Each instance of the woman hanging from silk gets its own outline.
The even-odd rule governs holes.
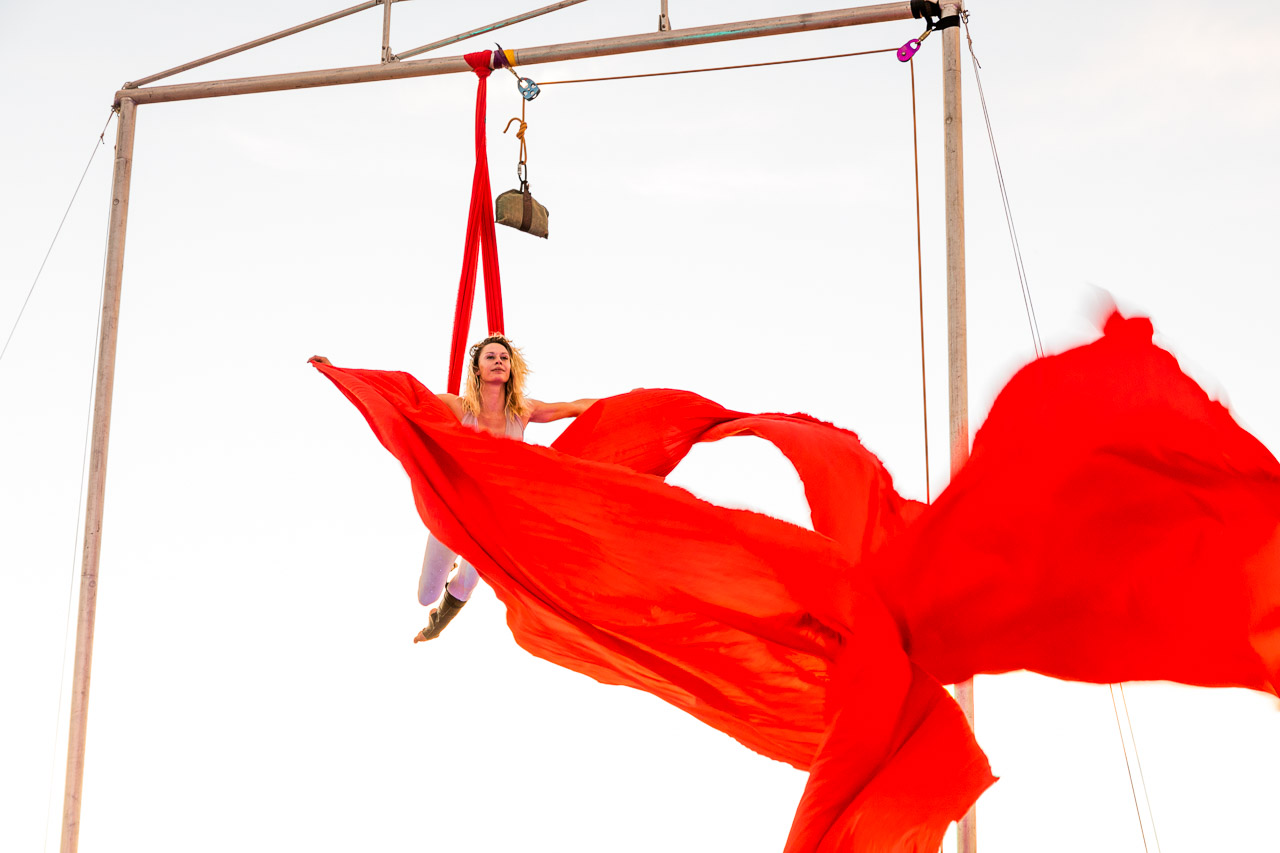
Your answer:
[[[462,396],[443,392],[436,395],[463,425],[495,437],[522,441],[527,423],[546,423],[579,416],[597,400],[593,397],[567,402],[548,403],[526,397],[527,366],[522,351],[503,335],[494,333],[469,347],[469,367]],[[414,636],[414,643],[432,640],[443,631],[470,598],[479,581],[479,575],[471,564],[434,536],[429,535],[418,586],[418,599],[423,606],[430,607],[427,626]],[[328,359],[317,356],[311,361],[331,365]]]

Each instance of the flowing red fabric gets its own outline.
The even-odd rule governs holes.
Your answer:
[[[1130,680],[1168,680],[1204,686],[1239,686],[1275,693],[1280,681],[1280,469],[1274,456],[1180,370],[1173,355],[1153,345],[1151,321],[1114,314],[1098,342],[1029,364],[1003,390],[977,436],[970,461],[916,525],[867,565],[899,624],[912,659],[947,684],[980,673],[1027,669],[1061,678],[1103,683]]]
[[[1101,341],[1030,365],[1009,383],[977,437],[970,462],[931,508],[897,496],[888,473],[852,434],[803,415],[733,413],[686,391],[640,391],[600,401],[549,448],[529,446],[464,429],[432,393],[406,374],[318,366],[358,408],[409,475],[419,512],[432,532],[472,561],[507,606],[512,635],[528,651],[606,683],[629,685],[653,693],[765,755],[811,771],[786,851],[936,851],[944,830],[995,780],[961,713],[939,682],[1020,668],[1091,681],[1153,678],[1274,690],[1280,659],[1280,465],[1154,346],[1147,321],[1112,319]],[[795,464],[811,505],[813,532],[754,512],[717,507],[661,480],[697,442],[751,433],[774,443]]]
[[[491,72],[490,63],[492,52],[483,51],[463,55],[478,78],[475,120],[475,139],[476,159],[459,287],[451,344],[447,386],[449,393],[459,393],[473,306],[478,263],[482,254],[488,331],[500,333],[504,332],[500,274],[486,147],[487,79]]]

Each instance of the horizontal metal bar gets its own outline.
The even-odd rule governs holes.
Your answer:
[[[912,19],[911,1],[901,2],[717,25],[521,49],[514,51],[517,66],[719,42],[740,39]],[[137,89],[122,90],[116,93],[116,103],[123,97],[131,98],[139,105],[145,104],[408,78],[467,72],[471,68],[461,56],[403,62]]]
[[[348,16],[372,7],[382,4],[382,0],[367,0],[362,3],[334,13],[205,57],[137,80],[125,83],[123,90],[130,90],[181,73],[280,39]],[[390,0],[390,2],[401,2],[404,0]]]
[[[416,48],[396,54],[393,58],[402,60],[415,56],[479,35],[490,32],[574,5],[586,0],[562,0],[554,4],[462,33]]]

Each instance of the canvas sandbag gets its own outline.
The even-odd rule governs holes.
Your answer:
[[[495,218],[497,223],[509,226],[547,239],[549,231],[549,213],[543,205],[534,200],[526,185],[523,189],[515,189],[500,193],[495,202]]]

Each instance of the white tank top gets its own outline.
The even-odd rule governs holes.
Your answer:
[[[512,413],[508,413],[504,435],[508,438],[522,441],[524,428],[523,421],[519,416]],[[474,413],[467,411],[461,420],[462,425],[481,431]]]

